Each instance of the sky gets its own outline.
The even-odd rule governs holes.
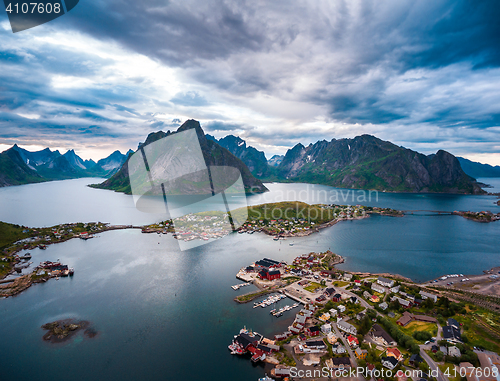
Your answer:
[[[313,1],[170,1],[82,0],[71,12],[46,24],[13,34],[5,11],[0,10],[0,151],[16,143],[30,150],[49,147],[63,151],[73,148],[82,158],[98,160],[116,150],[134,149],[151,131],[174,130],[187,119],[199,119],[205,132],[220,138],[229,134],[238,135],[270,157],[275,154],[282,154],[299,142],[305,145],[318,141],[352,137],[367,133],[426,154],[444,149],[456,155],[494,165],[500,165],[500,6],[497,1],[381,0]]]

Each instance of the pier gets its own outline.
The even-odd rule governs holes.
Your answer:
[[[231,286],[232,289],[236,291],[237,290],[238,290],[242,287],[248,286],[251,284],[249,283],[244,283],[240,284]]]
[[[289,298],[295,301],[305,305],[308,304],[308,303],[301,299],[293,295],[286,291],[284,291],[284,294]]]

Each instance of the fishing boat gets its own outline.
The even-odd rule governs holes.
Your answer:
[[[267,376],[267,375],[266,373],[265,377],[257,379],[259,380],[257,381],[274,381],[273,379]]]

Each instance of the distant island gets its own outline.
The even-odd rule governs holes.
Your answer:
[[[73,319],[69,319],[65,320],[61,320],[48,323],[43,325],[41,328],[48,331],[43,337],[44,340],[53,343],[61,343],[67,341],[73,337],[78,331],[84,330],[84,335],[89,338],[97,337],[97,331],[91,327],[89,321],[76,321]]]

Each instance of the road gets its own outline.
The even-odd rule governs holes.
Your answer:
[[[449,381],[449,380],[441,371],[437,365],[428,354],[424,351],[423,346],[421,346],[420,349],[420,354],[422,358],[426,361],[432,371],[433,371],[434,375],[436,371],[438,372],[438,376],[436,377],[437,381]]]
[[[432,371],[436,372],[436,368],[438,373],[437,381],[450,381],[441,371],[437,365],[432,359],[423,349],[429,349],[435,343],[432,343],[426,346],[421,344],[420,348],[420,353],[422,358],[426,361]],[[360,302],[363,307],[370,308],[374,308],[361,298],[350,291],[344,290],[344,292],[351,296],[356,296]],[[440,340],[442,331],[441,325],[437,324],[438,328],[438,333],[436,336],[436,344]],[[351,357],[355,359],[355,357],[350,349],[348,345],[345,346],[348,348],[348,352]],[[336,332],[338,332],[336,325],[335,327]],[[377,314],[383,316],[378,312],[377,310]]]
[[[335,335],[341,339],[351,360],[353,368],[357,369],[358,367],[357,359],[354,353],[348,343],[347,340],[342,333],[341,334],[335,323],[332,324],[332,328],[335,332]],[[363,376],[358,376],[358,380],[364,380]]]

